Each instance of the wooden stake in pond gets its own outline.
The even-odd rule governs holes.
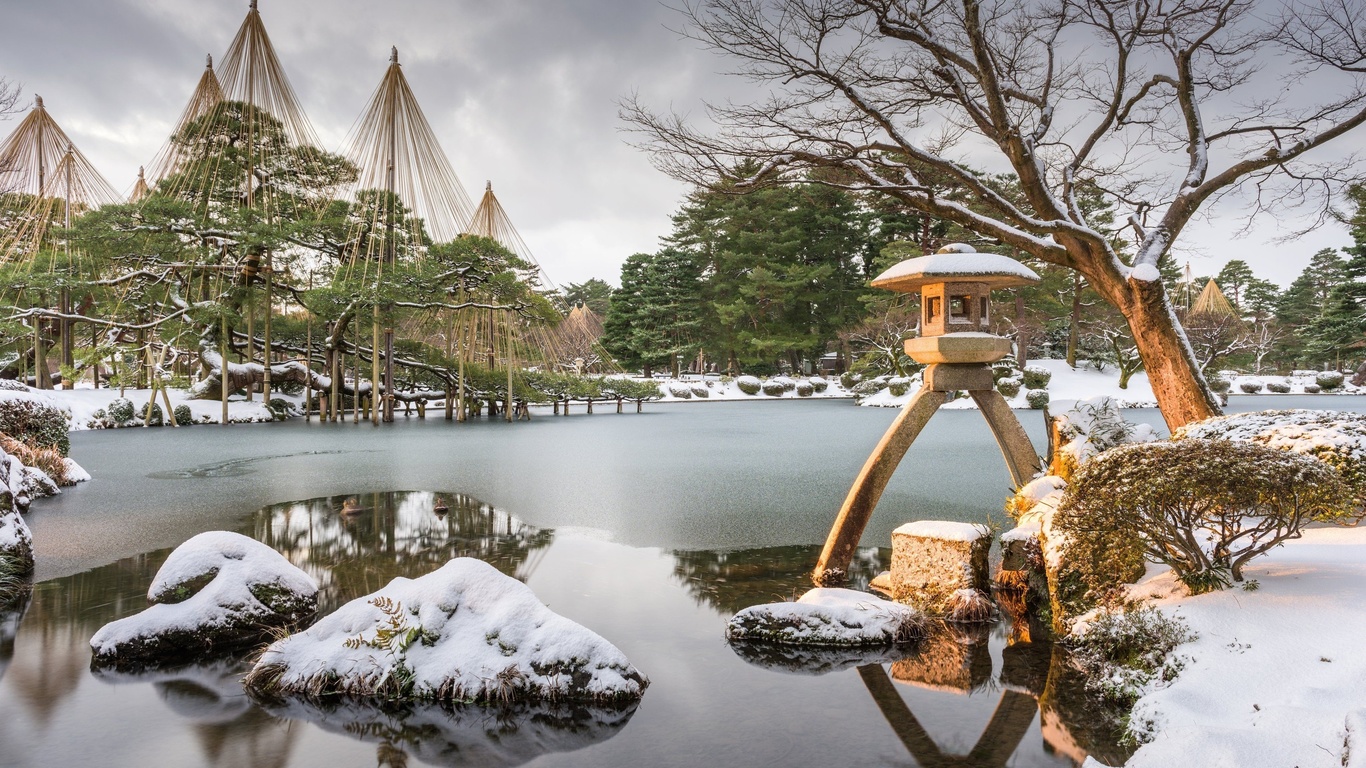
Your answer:
[[[220,367],[221,413],[221,423],[225,426],[229,424],[229,406],[228,402],[229,392],[228,359],[228,324],[226,311],[221,318],[220,349],[221,358]]]
[[[353,359],[353,423],[359,424],[360,420],[360,407],[361,397],[360,393],[361,367],[360,324],[356,323]]]
[[[273,272],[271,251],[266,250],[264,261],[264,278],[266,298],[265,305],[265,314],[263,332],[264,361],[263,384],[263,402],[269,403],[271,397],[272,379],[272,328]]]
[[[377,404],[378,388],[381,372],[378,351],[380,340],[380,316],[378,302],[373,308],[372,331],[372,366],[371,405],[370,410],[372,424],[377,426],[380,422],[380,409]]]
[[[513,396],[513,377],[514,355],[512,326],[509,320],[508,328],[505,334],[507,349],[507,394],[504,405],[505,417],[505,421],[511,423],[515,417],[512,412]]]

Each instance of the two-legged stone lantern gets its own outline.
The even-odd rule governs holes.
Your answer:
[[[873,286],[899,292],[921,293],[921,336],[905,340],[905,351],[912,359],[928,366],[923,372],[923,386],[901,412],[865,464],[848,495],[827,540],[812,577],[817,585],[835,585],[846,581],[848,566],[866,525],[890,477],[914,440],[951,391],[966,390],[976,402],[991,428],[1017,488],[1041,469],[1034,447],[1003,397],[996,391],[990,365],[1011,352],[1010,340],[990,333],[989,290],[1037,283],[1040,278],[1029,268],[1005,256],[981,253],[966,244],[951,244],[932,255],[902,261],[871,281]]]

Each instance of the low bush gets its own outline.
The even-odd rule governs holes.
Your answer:
[[[1022,378],[1025,388],[1031,390],[1041,390],[1047,387],[1051,379],[1051,371],[1046,368],[1035,366],[1027,366],[1023,371]]]
[[[824,377],[814,376],[808,379],[808,382],[816,393],[822,393],[826,392],[829,386],[829,383]]]
[[[1186,425],[1173,433],[1173,439],[1218,439],[1248,442],[1313,456],[1336,470],[1354,493],[1357,514],[1366,514],[1366,415],[1350,412],[1292,409],[1244,413],[1214,418]]]
[[[996,381],[996,389],[1002,396],[1008,399],[1018,396],[1021,389],[1022,383],[1020,379],[1014,378],[1003,378]]]
[[[1239,388],[1243,393],[1254,394],[1259,392],[1264,388],[1261,382],[1254,380],[1245,380],[1238,383]]]
[[[757,395],[761,390],[762,384],[758,378],[751,376],[740,376],[735,381],[738,388],[746,395]]]
[[[877,377],[859,382],[853,389],[853,394],[859,397],[866,397],[877,393],[886,388],[887,388],[888,377]]]
[[[693,395],[693,389],[688,385],[681,382],[670,382],[667,386],[668,391],[671,396],[680,399],[691,399]]]
[[[815,389],[809,381],[799,381],[796,386],[796,394],[800,397],[810,397],[815,393]]]
[[[901,397],[905,395],[909,389],[910,379],[902,377],[897,377],[889,380],[887,384],[890,394],[895,397]]]
[[[781,385],[783,391],[788,392],[794,391],[796,388],[797,382],[793,379],[787,376],[778,376],[770,380]]]
[[[771,379],[763,382],[761,388],[762,392],[766,395],[774,397],[779,397],[783,395],[786,390],[784,384],[780,381]]]
[[[998,363],[992,367],[993,379],[997,381],[1008,378],[1016,378],[1017,369],[1013,365],[1004,363]]]
[[[67,473],[67,461],[55,447],[33,447],[6,435],[0,434],[0,449],[18,459],[24,466],[38,468],[60,487],[74,485]]]
[[[706,386],[692,385],[691,390],[692,394],[696,397],[705,399],[710,397],[710,391]]]
[[[1155,561],[1168,564],[1194,594],[1241,582],[1245,563],[1287,540],[1297,538],[1307,522],[1338,520],[1350,514],[1352,501],[1349,489],[1335,470],[1310,457],[1250,443],[1189,438],[1175,441],[1124,445],[1097,456],[1079,468],[1054,516],[1053,527],[1068,537],[1067,556],[1087,565],[1080,570],[1088,598],[1103,600],[1116,585],[1117,563],[1137,551]]]
[[[1285,394],[1291,392],[1291,387],[1288,383],[1284,382],[1271,381],[1266,384],[1266,388],[1269,392],[1281,394]]]
[[[125,425],[133,421],[136,415],[134,406],[132,402],[126,398],[115,398],[108,406],[106,410],[108,418],[116,425]]]
[[[839,380],[842,387],[848,391],[852,391],[861,379],[861,375],[851,372],[846,372],[840,375]]]
[[[1315,377],[1315,383],[1324,391],[1331,391],[1342,387],[1344,380],[1344,375],[1340,372],[1332,371],[1320,373]]]
[[[1305,394],[1316,394],[1321,393],[1322,389],[1319,385],[1310,383],[1312,384],[1307,384],[1303,387]]]
[[[275,421],[282,421],[288,419],[293,413],[293,406],[289,401],[279,398],[273,398],[266,403],[266,407]]]
[[[18,391],[25,392],[31,391],[29,387],[20,381],[12,379],[0,379],[0,390]]]
[[[1221,394],[1227,393],[1231,388],[1232,384],[1229,380],[1224,378],[1215,376],[1209,378],[1207,382],[1210,390],[1216,393]]]
[[[187,404],[180,404],[174,408],[173,413],[177,426],[186,426],[194,423],[192,410]]]
[[[1046,408],[1050,400],[1048,390],[1040,389],[1027,391],[1026,397],[1026,401],[1030,408],[1038,410]]]
[[[144,419],[145,423],[149,426],[163,426],[165,419],[165,415],[160,405],[156,403],[151,403],[150,412],[146,406],[141,406],[138,410],[138,415]]]
[[[1156,684],[1170,683],[1184,667],[1184,659],[1173,654],[1176,648],[1198,638],[1181,619],[1167,616],[1151,606],[1101,612],[1079,633],[1069,638],[1065,643],[1071,652],[1071,662],[1085,675],[1087,690],[1100,696],[1106,703],[1126,708],[1132,706],[1147,688]]]
[[[35,448],[54,448],[63,456],[68,455],[70,447],[69,426],[66,414],[59,408],[45,401],[17,397],[0,401],[0,432]]]

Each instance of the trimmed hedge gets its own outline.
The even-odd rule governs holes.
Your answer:
[[[1039,389],[1028,391],[1026,395],[1026,401],[1030,408],[1038,410],[1045,408],[1049,402],[1049,394],[1047,390]]]
[[[1041,390],[1047,387],[1051,379],[1051,371],[1045,368],[1036,366],[1027,366],[1024,370],[1022,376],[1023,383],[1026,389],[1033,390]]]
[[[1250,380],[1239,382],[1238,387],[1243,393],[1254,394],[1262,391],[1263,387],[1260,381]]]
[[[68,456],[70,448],[69,425],[65,413],[55,406],[39,400],[15,398],[0,400],[0,432],[5,434],[33,448],[49,448],[58,450],[62,456]]]
[[[740,376],[735,381],[737,387],[746,395],[758,395],[762,388],[762,383],[758,378],[751,376]]]
[[[1344,376],[1341,372],[1333,371],[1319,373],[1315,378],[1315,382],[1323,391],[1331,391],[1340,388],[1344,382]]]

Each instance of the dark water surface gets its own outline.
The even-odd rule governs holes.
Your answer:
[[[584,766],[805,765],[1075,765],[1087,754],[1116,763],[1124,756],[1048,645],[1023,643],[1004,625],[978,636],[940,632],[922,648],[857,657],[838,654],[776,655],[764,648],[730,648],[722,638],[723,623],[738,608],[799,594],[847,486],[896,412],[819,401],[649,406],[646,414],[541,417],[529,424],[408,422],[385,428],[309,423],[76,433],[72,453],[96,479],[37,506],[29,518],[38,547],[39,580],[28,603],[0,612],[0,766],[221,766],[580,765]],[[262,708],[242,694],[240,659],[128,677],[90,671],[88,639],[104,623],[143,610],[150,579],[171,548],[196,532],[234,529],[268,542],[321,581],[323,612],[378,588],[396,575],[420,576],[456,555],[478,556],[527,583],[552,609],[595,630],[620,647],[653,682],[638,707],[623,712],[417,708],[384,713],[356,705],[325,711],[299,706]],[[894,478],[865,539],[862,579],[880,569],[892,528],[911,519],[997,520],[1009,480],[987,429],[975,411],[947,411],[936,416]],[[1234,398],[1234,408],[1306,406],[1289,398]],[[1299,398],[1315,405],[1359,410],[1354,398]],[[388,493],[396,488],[440,491],[451,512],[437,516],[431,493]],[[1038,413],[1019,412],[1037,443],[1043,434]],[[1137,411],[1130,417],[1157,422],[1156,413]]]

